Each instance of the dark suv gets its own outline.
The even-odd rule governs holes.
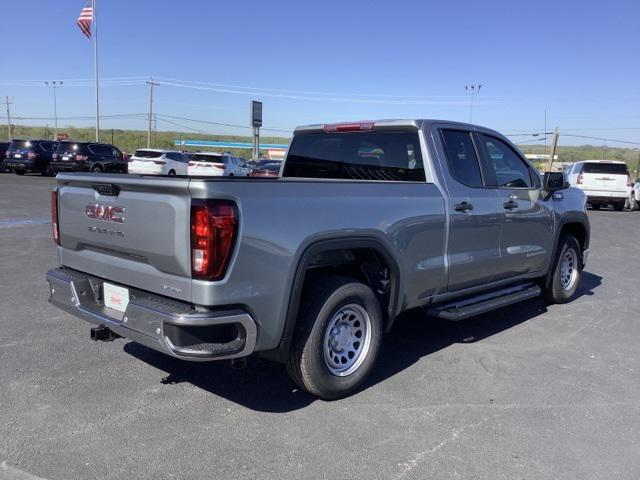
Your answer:
[[[97,143],[91,142],[64,142],[60,142],[53,158],[52,166],[55,172],[63,171],[72,172],[76,171],[100,173],[102,172],[127,173],[127,162],[122,152],[116,147],[110,144]]]
[[[18,175],[22,175],[26,172],[38,172],[44,175],[53,175],[51,167],[52,156],[58,142],[47,140],[12,140],[6,152],[5,157],[4,167],[10,169]]]
[[[5,166],[5,161],[6,153],[9,147],[10,143],[8,142],[0,142],[0,173],[3,172],[7,171],[7,169]]]

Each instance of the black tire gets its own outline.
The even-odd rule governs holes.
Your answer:
[[[14,171],[13,169],[14,174],[19,175],[21,176],[25,174],[26,172],[23,170],[14,169]]]
[[[177,173],[173,170],[170,170],[168,173],[169,176],[175,176],[176,174]]]
[[[103,171],[102,167],[99,165],[95,165],[90,169],[91,173],[102,173]]]
[[[575,237],[571,235],[563,235],[559,241],[556,257],[553,266],[553,272],[550,284],[545,290],[545,298],[552,303],[567,303],[572,299],[579,285],[582,271],[582,250],[579,243]],[[575,277],[569,286],[562,279],[562,261],[571,249],[575,254]]]
[[[623,211],[625,206],[626,201],[618,201],[613,203],[613,207],[615,211]]]
[[[50,164],[46,166],[41,170],[41,175],[44,176],[50,177],[55,175],[53,167]]]
[[[379,303],[373,291],[366,285],[352,278],[333,276],[322,278],[306,287],[302,295],[299,313],[287,364],[288,374],[298,386],[312,394],[327,400],[335,399],[349,395],[355,391],[367,377],[373,367],[379,352],[383,330],[382,316]],[[342,308],[354,304],[362,307],[368,316],[370,325],[370,339],[368,349],[362,351],[364,356],[355,370],[344,376],[339,376],[331,372],[325,358],[325,335],[331,322]]]
[[[601,205],[599,204],[591,204],[592,211],[593,210],[600,210]]]

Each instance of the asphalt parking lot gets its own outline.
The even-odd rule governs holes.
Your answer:
[[[87,324],[48,305],[45,272],[57,263],[48,223],[51,178],[0,174],[0,479],[119,479],[123,478],[330,479],[640,479],[640,269],[640,212],[592,211],[592,248],[578,298],[568,305],[548,305],[539,299],[459,323],[428,320],[416,314],[403,317],[385,340],[377,369],[359,394],[336,402],[319,401],[295,389],[281,366],[254,359],[245,370],[233,370],[225,363],[207,365],[182,363],[123,339],[109,343],[91,343]]]

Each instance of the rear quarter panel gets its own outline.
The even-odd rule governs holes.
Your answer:
[[[280,180],[235,180],[210,182],[193,180],[190,184],[192,198],[221,198],[233,200],[239,205],[240,224],[239,239],[226,276],[222,281],[213,283],[193,280],[192,285],[192,302],[202,305],[232,304],[244,306],[252,313],[260,328],[258,349],[276,348],[281,338],[297,263],[306,249],[314,243],[322,240],[358,237],[374,238],[384,245],[399,266],[401,282],[398,301],[400,308],[410,308],[419,305],[424,297],[434,293],[442,286],[445,277],[444,256],[445,215],[443,198],[435,185],[423,183]]]

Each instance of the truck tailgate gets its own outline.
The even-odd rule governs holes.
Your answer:
[[[190,216],[191,197],[189,190],[189,179],[160,177],[155,178],[126,175],[91,175],[67,174],[58,176],[58,201],[60,236],[61,240],[60,259],[62,265],[122,284],[187,301],[191,301]]]

